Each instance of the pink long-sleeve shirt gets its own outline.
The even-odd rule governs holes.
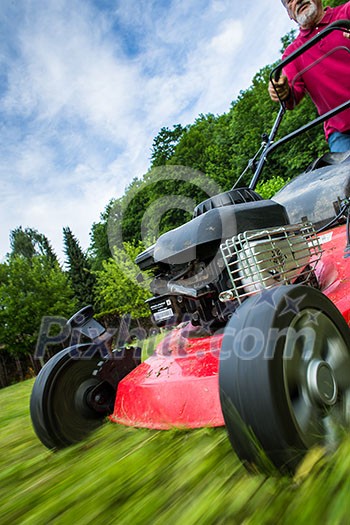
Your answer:
[[[306,92],[310,95],[320,115],[350,99],[350,40],[344,37],[342,31],[334,30],[307,51],[284,68],[284,73],[287,77],[292,88],[293,100],[286,103],[289,110],[302,99]],[[333,8],[326,8],[324,16],[317,26],[312,29],[301,29],[297,37],[287,48],[283,55],[283,59],[289,55],[312,37],[321,31],[329,24],[337,20],[350,19],[350,0],[343,5]],[[350,132],[350,108],[326,121],[324,125],[326,140],[334,131],[345,132]],[[341,49],[333,50],[341,45]],[[315,62],[314,66],[310,67]]]

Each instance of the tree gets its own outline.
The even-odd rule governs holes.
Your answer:
[[[93,223],[90,233],[90,245],[88,251],[89,260],[91,261],[91,266],[92,270],[101,270],[103,261],[107,260],[113,256],[109,245],[108,234],[108,223],[111,212],[116,207],[116,200],[112,199],[107,205],[104,211],[100,215],[100,222]]]
[[[124,243],[122,247],[114,249],[114,258],[103,262],[103,269],[96,272],[96,297],[99,310],[105,312],[115,312],[119,315],[130,314],[135,318],[139,318],[149,316],[149,310],[144,301],[151,296],[146,281],[141,286],[138,281],[140,272],[134,264],[134,260],[139,253],[145,248],[141,243],[134,244],[130,243]]]
[[[94,304],[94,293],[95,277],[91,270],[91,266],[87,256],[84,253],[78,241],[68,226],[63,228],[64,246],[66,257],[67,257],[66,262],[68,269],[69,280],[70,280],[77,302],[80,307],[90,304]]]
[[[281,56],[285,50],[288,46],[288,45],[292,43],[296,36],[296,31],[297,30],[293,29],[281,38],[282,47],[280,50]]]
[[[151,163],[151,167],[165,165],[167,161],[171,158],[174,153],[177,144],[186,131],[186,127],[183,127],[179,124],[174,125],[172,131],[167,127],[162,127],[160,131],[153,141],[152,148]]]
[[[53,250],[49,241],[45,235],[40,233],[36,229],[28,228],[22,229],[22,226],[21,226],[11,231],[10,235],[11,255],[19,255],[30,259],[36,255],[44,255],[54,265],[57,261],[57,257]]]
[[[33,354],[36,346],[42,319],[44,316],[69,317],[74,313],[76,306],[72,291],[66,276],[57,263],[53,264],[44,255],[35,255],[29,258],[16,254],[8,258],[5,263],[0,264],[0,343],[11,355],[18,356],[24,354]]]
[[[204,115],[202,114],[196,119],[194,124],[187,127],[186,133],[181,136],[179,141],[175,148],[172,156],[168,159],[168,163],[175,165],[182,165],[205,172],[209,156],[208,149],[215,141],[215,136],[219,117],[217,117],[212,114]]]
[[[323,4],[325,8],[327,6],[334,7],[344,4],[344,0],[323,0]]]

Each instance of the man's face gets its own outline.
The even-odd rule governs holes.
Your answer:
[[[299,25],[301,27],[306,29],[314,26],[319,20],[323,12],[322,0],[282,0],[284,5],[286,8],[291,19],[295,20]]]

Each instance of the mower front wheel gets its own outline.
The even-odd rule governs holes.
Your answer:
[[[30,403],[31,418],[35,432],[44,445],[51,449],[60,449],[82,440],[93,431],[102,425],[107,415],[112,411],[107,408],[113,405],[115,392],[110,385],[106,385],[96,377],[96,371],[101,358],[98,354],[98,346],[94,352],[93,344],[89,346],[88,356],[79,350],[79,346],[67,348],[58,353],[48,361],[37,376],[32,392]]]
[[[249,298],[238,308],[225,329],[221,353],[219,378],[221,405],[231,444],[239,457],[249,469],[267,470],[272,467],[287,472],[294,472],[307,450],[316,445],[334,448],[339,442],[343,429],[350,427],[350,330],[340,312],[326,296],[316,289],[304,286],[281,286]]]

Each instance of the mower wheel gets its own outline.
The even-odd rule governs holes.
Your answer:
[[[44,445],[51,449],[60,449],[83,440],[88,434],[102,425],[113,404],[115,392],[110,386],[103,383],[94,374],[102,357],[94,355],[93,348],[89,345],[89,356],[85,356],[79,350],[79,346],[67,348],[58,353],[47,362],[38,375],[34,384],[30,402],[30,409],[33,426],[37,435]]]
[[[334,450],[342,435],[342,431],[350,426],[350,330],[340,312],[327,297],[318,290],[305,286],[280,286],[249,298],[238,308],[225,329],[221,351],[219,381],[221,405],[231,444],[248,469],[268,471],[275,468],[288,473],[294,472],[307,450],[318,444]]]

